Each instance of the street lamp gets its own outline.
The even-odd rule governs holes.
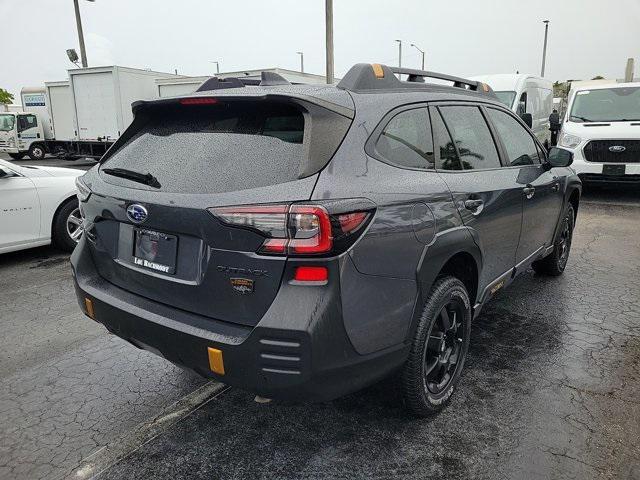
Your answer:
[[[398,39],[396,39],[395,42],[398,42],[399,54],[398,63],[398,67],[401,68],[402,58],[402,40]]]
[[[219,66],[219,61],[209,61],[209,63],[212,63],[216,65],[216,74],[219,74],[220,73]]]
[[[304,73],[304,53],[300,51],[297,52],[297,54],[300,55],[300,69],[301,73]]]
[[[543,44],[542,66],[541,69],[541,77],[544,77],[545,73],[546,56],[547,44],[548,32],[549,24],[550,20],[544,20],[543,22],[545,25],[544,46]]]
[[[84,68],[88,67],[85,45],[80,13],[79,4],[79,0],[74,0],[74,5],[76,21],[80,46],[81,60],[82,65]],[[96,0],[88,0],[87,1],[93,2]]]
[[[425,66],[425,52],[416,45],[412,43],[411,46],[418,50],[421,54],[422,58],[422,66],[421,68],[424,72]]]

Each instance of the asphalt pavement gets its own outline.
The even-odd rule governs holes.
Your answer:
[[[640,214],[640,192],[610,189],[587,192],[579,212],[571,256],[564,276],[550,279],[528,272],[490,302],[473,326],[470,351],[460,386],[447,410],[428,420],[412,419],[402,408],[394,378],[347,397],[324,404],[256,403],[252,394],[201,379],[149,353],[135,349],[80,313],[73,291],[68,256],[46,247],[0,255],[0,460],[0,479],[31,479],[230,478],[309,478],[640,479]]]

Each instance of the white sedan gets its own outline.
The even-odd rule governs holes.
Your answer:
[[[81,170],[56,167],[30,166],[20,166],[0,159],[0,253],[9,252],[53,243],[59,248],[70,251],[75,247],[82,233],[82,222],[76,195],[75,179],[85,172]]]

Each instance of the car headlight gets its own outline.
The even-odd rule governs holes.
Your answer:
[[[75,183],[77,191],[77,196],[80,202],[85,202],[89,197],[91,193],[91,191],[81,179],[80,177],[76,177]]]
[[[570,148],[574,148],[578,146],[582,141],[583,140],[579,137],[571,134],[563,133],[559,141],[559,145],[565,147]]]

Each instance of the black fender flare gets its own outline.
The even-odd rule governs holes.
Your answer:
[[[479,279],[483,263],[483,256],[471,233],[467,227],[459,226],[436,234],[433,242],[425,247],[416,270],[417,294],[410,327],[407,333],[407,341],[413,338],[414,332],[422,313],[424,302],[438,276],[447,262],[457,254],[462,253],[471,255],[475,261],[478,275],[476,282],[478,286],[476,293],[476,298],[470,298],[473,307],[476,303],[481,293]]]

